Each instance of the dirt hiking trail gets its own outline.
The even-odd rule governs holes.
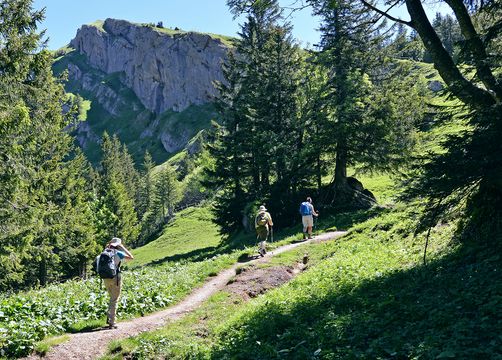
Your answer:
[[[118,323],[118,329],[104,329],[74,334],[70,334],[70,340],[54,347],[44,357],[34,354],[24,359],[63,359],[67,360],[74,359],[95,359],[104,355],[110,342],[114,340],[135,336],[146,331],[150,331],[165,326],[167,322],[179,319],[185,314],[195,309],[216,292],[225,288],[229,283],[231,279],[235,277],[237,268],[245,264],[257,264],[265,262],[270,258],[274,256],[312,242],[318,242],[336,239],[347,233],[342,231],[335,231],[318,235],[313,239],[281,246],[269,252],[263,257],[248,261],[244,263],[236,263],[230,268],[222,271],[216,276],[210,279],[177,304],[164,310],[145,316]]]

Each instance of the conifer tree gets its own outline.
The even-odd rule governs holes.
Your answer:
[[[369,207],[375,200],[370,193],[361,191],[360,186],[347,177],[348,166],[358,166],[368,169],[382,169],[395,161],[407,149],[408,141],[403,141],[395,144],[387,140],[398,138],[409,139],[411,126],[395,126],[399,123],[414,123],[414,117],[402,118],[395,104],[399,100],[380,86],[377,65],[384,62],[376,56],[381,53],[382,39],[374,25],[377,21],[364,7],[361,3],[345,0],[329,1],[313,1],[315,12],[323,18],[321,29],[322,37],[322,51],[319,57],[320,62],[326,67],[329,75],[324,96],[324,104],[329,120],[325,129],[331,139],[330,143],[326,145],[326,150],[335,155],[335,164],[331,198],[335,206],[348,207]],[[380,96],[385,91],[386,97]]]
[[[140,174],[141,180],[138,202],[138,214],[140,218],[148,211],[151,210],[151,206],[153,197],[153,190],[154,184],[152,176],[153,168],[156,166],[149,152],[147,151],[144,156],[144,160],[142,166],[142,170]]]
[[[296,190],[299,179],[296,175],[300,162],[298,158],[301,140],[301,134],[297,131],[299,123],[296,94],[299,81],[300,58],[298,49],[291,36],[291,30],[288,24],[281,25],[281,12],[277,1],[229,1],[229,6],[235,15],[246,14],[246,20],[241,29],[240,36],[236,46],[237,55],[231,56],[225,68],[226,83],[220,85],[219,107],[222,126],[217,130],[219,140],[211,148],[212,154],[216,159],[214,171],[210,174],[216,186],[224,187],[217,201],[216,211],[225,223],[221,224],[226,233],[240,228],[244,216],[243,211],[248,203],[256,201],[267,201],[280,219],[280,212],[290,207],[280,202],[291,199],[291,194]]]
[[[93,226],[86,218],[85,213],[88,202],[82,186],[83,174],[77,169],[81,158],[69,158],[73,148],[73,140],[65,130],[73,119],[73,112],[63,112],[63,104],[73,107],[61,84],[51,75],[52,56],[45,50],[40,51],[42,35],[36,31],[37,24],[43,17],[43,12],[31,10],[31,0],[7,0],[0,3],[0,145],[2,159],[0,167],[0,213],[2,230],[0,236],[0,287],[5,288],[21,285],[44,284],[50,280],[61,276],[61,257],[59,251],[68,242],[73,242],[78,233],[85,234],[82,241],[92,247]]]
[[[410,17],[409,21],[395,18],[384,11],[365,1],[361,0],[368,8],[393,21],[400,22],[414,29],[419,36],[430,55],[435,67],[447,86],[449,92],[464,104],[462,115],[468,122],[469,128],[461,132],[450,136],[441,144],[444,151],[427,155],[414,165],[415,171],[411,174],[409,187],[406,194],[408,198],[420,198],[427,197],[429,201],[425,215],[420,223],[419,231],[436,225],[439,217],[459,209],[465,210],[463,228],[464,233],[468,234],[467,238],[476,237],[486,241],[500,239],[502,199],[502,162],[500,158],[502,130],[502,84],[499,70],[500,61],[493,51],[501,48],[502,30],[500,23],[501,7],[498,1],[473,1],[450,0],[446,1],[458,23],[463,38],[462,49],[458,61],[454,61],[438,31],[432,25],[426,14],[423,3],[418,0],[404,0]],[[466,72],[466,68],[476,70]]]
[[[171,166],[167,165],[157,175],[155,186],[154,208],[156,209],[157,219],[160,219],[160,224],[166,223],[168,219],[173,216],[175,207],[181,198],[180,185],[176,177],[175,171]]]
[[[111,137],[105,133],[102,139],[102,144],[103,158],[101,164],[101,171],[98,208],[98,214],[100,233],[100,242],[103,244],[113,237],[120,237],[127,241],[134,243],[137,239],[140,230],[136,210],[136,182],[138,178],[137,172],[134,168],[134,164],[126,148],[120,142],[116,136]]]

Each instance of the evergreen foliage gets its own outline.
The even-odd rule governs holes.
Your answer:
[[[420,115],[417,105],[420,103],[416,87],[412,86],[403,92],[406,85],[396,77],[392,76],[392,68],[384,62],[385,53],[382,48],[384,38],[379,34],[382,29],[374,15],[368,12],[361,3],[350,1],[312,1],[315,12],[322,17],[321,31],[322,37],[321,42],[322,50],[318,57],[321,64],[326,67],[328,76],[323,97],[322,105],[325,109],[326,119],[323,130],[330,140],[324,147],[323,152],[335,155],[335,167],[331,200],[337,207],[362,207],[371,206],[374,200],[370,193],[364,193],[350,184],[347,175],[347,168],[356,166],[366,170],[379,170],[395,168],[404,162],[412,147],[413,128]]]
[[[501,45],[501,40],[500,13],[500,6],[499,2],[473,3],[470,13],[463,2],[454,0],[449,1],[463,37],[457,63],[455,63],[447,50],[448,44],[432,26],[423,13],[423,5],[413,0],[407,0],[406,3],[412,19],[409,25],[417,30],[431,56],[436,68],[453,96],[462,101],[463,106],[447,109],[446,117],[453,115],[463,117],[468,125],[464,130],[448,136],[441,144],[442,151],[429,153],[417,159],[413,164],[404,198],[416,198],[427,199],[429,206],[422,219],[418,231],[432,227],[442,218],[446,218],[453,213],[464,217],[461,228],[468,239],[480,238],[486,241],[498,240],[501,227],[500,218],[502,206],[502,162],[498,155],[502,150],[500,139],[502,135],[502,113],[501,109],[502,89],[499,69],[501,60],[489,52]]]
[[[383,38],[374,27],[375,20],[362,5],[347,1],[311,1],[316,14],[322,17],[322,51],[318,53],[301,52],[291,37],[289,24],[282,24],[281,11],[276,1],[230,1],[229,5],[233,13],[247,15],[236,48],[237,55],[231,54],[224,71],[226,82],[219,85],[220,95],[218,106],[221,118],[214,132],[216,140],[210,149],[216,165],[208,171],[211,185],[221,188],[215,207],[217,218],[224,232],[229,233],[249,225],[248,217],[259,203],[265,203],[279,225],[290,224],[297,215],[297,202],[316,186],[321,191],[323,176],[333,170],[332,159],[335,158],[334,181],[330,194],[324,195],[328,202],[344,208],[367,206],[375,203],[371,193],[360,191],[347,176],[347,167],[354,166],[367,171],[394,169],[405,161],[412,147],[414,127],[422,112],[418,86],[403,83],[400,66],[384,63]]]
[[[134,167],[134,163],[125,146],[123,146],[115,135],[111,137],[106,132],[102,139],[102,144],[103,158],[101,164],[100,182],[99,185],[97,210],[101,243],[103,245],[113,237],[119,237],[129,242],[133,243],[137,240],[139,233],[139,227],[138,218],[136,210],[136,193],[139,188],[139,175],[137,171]]]
[[[212,185],[225,188],[218,197],[216,207],[217,219],[225,232],[229,233],[241,227],[243,217],[247,215],[243,213],[246,204],[256,201],[268,202],[271,210],[279,217],[291,208],[290,202],[296,194],[297,185],[299,181],[297,170],[303,165],[299,156],[303,141],[303,134],[299,129],[298,105],[296,96],[299,82],[300,52],[291,35],[291,29],[288,24],[280,25],[281,14],[277,1],[243,2],[228,3],[235,14],[245,13],[246,21],[241,29],[240,38],[236,46],[237,55],[231,55],[224,71],[227,82],[220,85],[220,96],[218,106],[221,126],[216,129],[217,140],[210,150],[215,159],[215,167],[208,172],[212,179]]]
[[[176,176],[175,170],[171,166],[166,166],[157,176],[155,184],[154,199],[154,203],[153,207],[160,218],[162,223],[167,222],[167,219],[171,218],[174,214],[175,207],[180,198],[180,186]]]
[[[90,201],[83,171],[85,161],[81,155],[69,156],[73,151],[73,139],[63,130],[74,121],[73,110],[63,112],[63,105],[72,110],[72,104],[64,92],[61,84],[52,76],[51,65],[52,57],[46,50],[39,51],[43,35],[36,30],[37,23],[43,19],[43,11],[32,11],[30,0],[7,0],[0,4],[0,145],[2,160],[0,164],[0,234],[0,289],[27,285],[44,284],[61,276],[81,275],[85,273],[85,264],[89,250],[95,248],[93,223],[89,220]]]

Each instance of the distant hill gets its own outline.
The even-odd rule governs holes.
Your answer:
[[[107,19],[82,26],[68,46],[57,51],[53,68],[56,74],[68,71],[67,91],[81,97],[79,101],[80,118],[86,120],[79,125],[76,132],[78,143],[92,162],[96,163],[100,159],[99,139],[104,131],[117,135],[126,144],[136,160],[141,161],[145,150],[150,151],[156,163],[161,163],[186,146],[190,139],[203,129],[208,127],[215,114],[213,101],[217,93],[213,81],[223,81],[222,65],[231,46],[231,38],[218,35],[189,32],[158,27],[153,24],[136,24],[123,20]]]

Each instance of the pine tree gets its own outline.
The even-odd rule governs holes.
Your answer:
[[[100,232],[100,241],[103,245],[112,237],[120,237],[129,242],[134,243],[137,239],[140,231],[136,209],[137,182],[139,177],[134,167],[134,163],[128,152],[126,147],[122,145],[116,136],[111,137],[105,133],[102,140],[102,146],[103,158],[101,164],[101,171],[99,191],[99,200],[97,208]]]
[[[502,227],[500,220],[502,212],[502,162],[499,155],[502,151],[502,110],[502,85],[499,71],[500,65],[499,57],[492,55],[494,49],[501,49],[502,29],[500,25],[501,6],[499,1],[475,1],[447,0],[463,36],[462,49],[458,61],[454,61],[438,31],[433,27],[425,12],[423,3],[418,0],[404,0],[411,20],[405,21],[394,18],[363,0],[369,8],[390,19],[408,25],[416,31],[430,55],[435,67],[447,86],[449,92],[466,106],[461,109],[461,114],[468,124],[469,128],[456,134],[450,135],[441,145],[443,151],[427,155],[415,163],[415,171],[411,174],[409,187],[406,194],[408,198],[420,199],[427,198],[429,202],[425,214],[420,223],[419,230],[433,227],[441,216],[446,216],[453,211],[465,210],[461,229],[468,239],[476,238],[485,241],[499,240]],[[465,68],[476,69],[466,73]],[[458,108],[452,112],[458,112]]]
[[[281,25],[281,12],[277,1],[270,0],[257,2],[241,1],[228,2],[234,14],[246,14],[246,20],[242,27],[236,47],[237,56],[231,56],[225,68],[226,83],[220,85],[220,95],[218,107],[221,115],[221,126],[216,131],[218,140],[210,149],[216,160],[214,171],[209,172],[215,185],[224,188],[217,200],[216,211],[223,220],[222,227],[227,234],[241,227],[244,211],[248,204],[255,201],[267,201],[280,220],[284,209],[291,208],[284,205],[284,200],[290,201],[301,179],[296,175],[301,163],[299,157],[302,139],[302,134],[297,131],[300,120],[298,115],[297,94],[300,76],[299,72],[301,60],[298,48],[291,36],[291,27],[287,24]]]
[[[415,118],[399,119],[399,110],[391,105],[392,101],[391,93],[386,92],[386,97],[380,96],[384,90],[379,83],[377,65],[384,62],[375,55],[381,54],[382,38],[378,34],[378,28],[374,28],[375,20],[366,10],[362,4],[344,0],[315,2],[315,11],[324,19],[321,27],[322,39],[322,51],[318,59],[327,69],[329,75],[324,96],[324,104],[329,120],[325,129],[332,141],[326,147],[327,152],[335,154],[335,162],[332,200],[337,207],[369,207],[375,200],[370,192],[361,192],[360,185],[346,175],[349,166],[357,166],[368,169],[384,168],[401,153],[407,149],[397,147],[386,139],[402,137],[406,139],[410,137],[409,126],[395,126],[398,121],[412,124]],[[398,143],[404,146],[410,143],[405,141]],[[384,101],[389,98],[387,105]]]
[[[155,186],[154,206],[158,221],[162,224],[166,223],[174,214],[175,207],[181,198],[180,185],[176,177],[175,171],[171,166],[167,165],[157,175]]]
[[[328,76],[326,69],[315,62],[315,53],[309,53],[304,61],[301,70],[300,82],[301,84],[298,89],[299,126],[296,130],[299,140],[297,146],[300,161],[294,174],[298,179],[297,187],[308,189],[314,181],[317,187],[320,192],[322,185],[322,177],[328,174],[328,162],[325,156],[326,152],[324,149],[331,141],[331,139],[326,131],[328,119],[328,115],[323,104],[324,91]]]
[[[63,174],[64,181],[61,196],[61,200],[64,205],[63,220],[63,237],[59,243],[57,249],[58,255],[60,259],[61,273],[67,278],[75,276],[86,277],[90,260],[94,259],[93,255],[97,253],[99,249],[96,239],[96,234],[95,217],[92,211],[93,192],[92,187],[87,178],[91,168],[90,165],[82,153],[78,150],[73,160],[69,162],[64,170],[66,175]]]
[[[432,23],[432,25],[437,33],[442,42],[444,46],[446,51],[452,56],[454,55],[454,49],[455,45],[460,43],[463,39],[457,21],[450,14],[441,15],[441,13],[437,13]]]
[[[0,3],[0,113],[0,146],[2,157],[0,164],[0,213],[2,230],[0,236],[0,287],[5,288],[46,282],[65,274],[61,272],[61,257],[58,250],[74,240],[76,227],[80,227],[82,234],[93,235],[93,226],[82,214],[88,203],[86,198],[82,196],[82,174],[77,168],[80,158],[69,157],[73,150],[73,140],[65,130],[73,119],[73,111],[63,113],[63,103],[73,107],[62,86],[52,75],[52,56],[45,50],[37,52],[42,44],[42,34],[36,33],[36,25],[43,17],[43,12],[31,11],[31,0],[9,0]],[[68,188],[73,189],[73,193],[67,192]]]
[[[138,202],[138,214],[141,219],[145,213],[151,209],[151,205],[153,197],[153,187],[154,185],[152,177],[153,168],[156,166],[149,152],[147,151],[144,156],[144,160],[142,166],[142,170],[140,174],[141,181]]]

